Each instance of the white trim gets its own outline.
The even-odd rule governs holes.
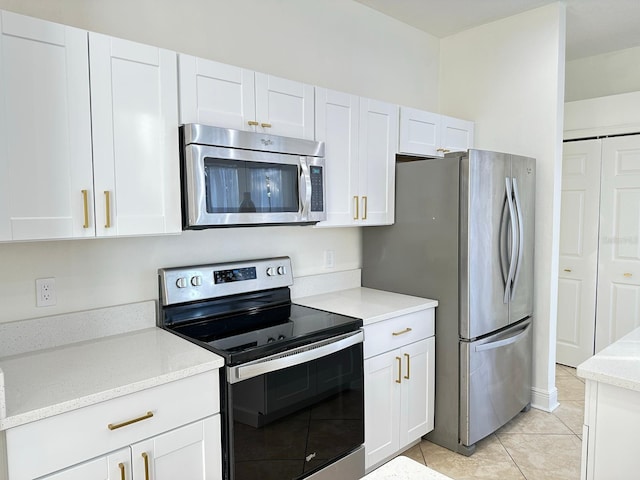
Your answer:
[[[558,400],[558,391],[555,386],[550,390],[544,390],[533,387],[532,388],[531,407],[547,412],[551,412],[555,410],[559,405]]]
[[[595,98],[565,103],[564,120],[564,140],[640,132],[640,91],[628,93]]]

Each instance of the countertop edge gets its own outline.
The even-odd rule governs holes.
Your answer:
[[[220,356],[214,360],[180,370],[128,384],[105,391],[95,393],[38,409],[5,417],[0,417],[0,431],[5,430],[53,416],[82,408],[106,401],[179,380],[205,372],[220,369],[224,364],[224,360]]]

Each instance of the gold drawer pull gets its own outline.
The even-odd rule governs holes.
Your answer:
[[[89,228],[88,207],[88,191],[86,190],[81,190],[82,195],[83,199],[84,219],[83,228]]]
[[[355,220],[357,220],[359,217],[359,200],[358,196],[354,196],[353,198],[354,200],[355,210],[355,214],[353,218]]]
[[[258,126],[259,124],[259,122],[255,121],[248,121],[248,125],[251,126]]]
[[[362,219],[365,220],[367,219],[367,212],[368,208],[367,207],[368,203],[367,196],[363,196],[362,198],[363,200],[363,204],[364,214]]]
[[[633,276],[632,273],[627,272],[623,274],[624,277],[629,278]]]
[[[105,224],[105,228],[111,228],[111,206],[110,191],[104,191],[105,197],[105,213],[106,219]]]
[[[412,330],[412,329],[408,327],[403,330],[398,332],[393,332],[392,335],[394,336],[398,336],[407,333],[411,332]]]
[[[120,472],[121,480],[126,480],[125,477],[125,466],[123,463],[119,463],[118,465]]]
[[[273,126],[269,123],[261,123],[261,127],[266,128],[270,128]]]
[[[149,480],[150,479],[149,470],[149,460],[148,455],[145,451],[144,453],[143,451],[142,456],[144,460],[145,476],[145,480]]]
[[[401,370],[402,360],[400,357],[396,357],[396,359],[398,363],[398,378],[394,382],[400,384],[401,382],[401,376],[402,378]]]
[[[109,430],[113,430],[133,424],[150,418],[154,416],[154,414],[150,411],[149,410],[146,414],[140,417],[130,420],[117,424],[108,424],[108,428]]]
[[[567,268],[565,268],[564,271],[568,273],[572,272],[572,270]]]
[[[449,153],[450,151],[450,150],[443,148],[439,148],[435,151],[445,153]]]
[[[410,379],[410,355],[405,353],[404,356],[406,357],[407,361],[407,373],[404,377],[406,380]]]

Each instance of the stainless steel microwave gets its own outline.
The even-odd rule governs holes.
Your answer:
[[[241,131],[198,124],[188,124],[180,126],[183,222],[185,229],[200,229],[212,227],[295,224],[313,224],[326,219],[324,143],[307,140]]]

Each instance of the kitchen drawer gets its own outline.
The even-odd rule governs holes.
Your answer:
[[[165,384],[16,427],[6,430],[8,470],[11,480],[31,479],[118,449],[219,412],[219,378],[217,369]],[[148,412],[153,413],[152,417],[113,429],[108,428],[145,416]]]
[[[423,339],[434,335],[434,308],[430,308],[423,310],[403,315],[386,320],[364,326],[365,335],[364,344],[364,359],[368,358],[400,347]]]

